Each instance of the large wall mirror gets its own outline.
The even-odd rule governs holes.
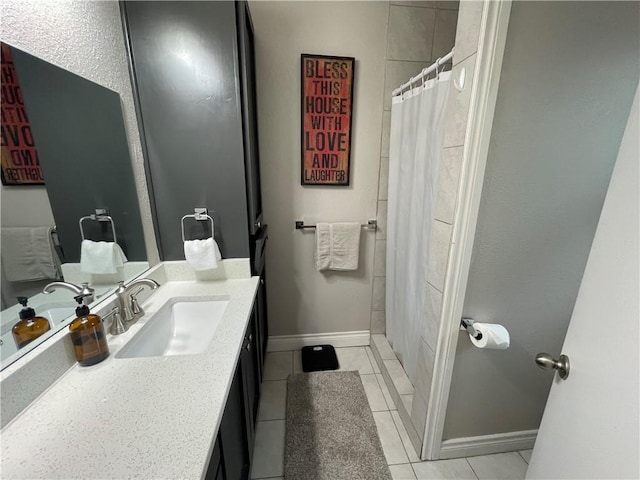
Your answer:
[[[118,281],[127,281],[149,268],[142,225],[119,94],[31,55],[2,42],[2,154],[1,221],[2,299],[0,352],[0,367],[4,368],[69,324],[75,314],[74,292],[63,287],[47,294],[42,289],[51,282],[62,281],[79,285],[86,282],[95,290],[93,305],[113,292]],[[12,333],[22,307],[17,302],[17,297],[28,297],[30,307],[50,322],[51,330],[19,349]],[[124,255],[121,266],[115,260],[113,269],[92,265],[87,254],[92,248],[115,247],[116,242]],[[96,215],[96,210],[108,209],[109,220],[106,215]],[[80,248],[84,238],[87,249]]]

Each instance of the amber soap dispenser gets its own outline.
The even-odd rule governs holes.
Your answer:
[[[72,321],[69,327],[70,334],[74,348],[75,355],[80,365],[87,366],[93,365],[105,359],[109,355],[109,351],[103,323],[101,317],[90,313],[89,307],[83,304],[84,300],[84,295],[74,297],[79,305],[76,309],[77,318]]]
[[[12,335],[19,350],[21,348],[50,330],[51,327],[49,322],[45,317],[36,316],[35,310],[27,306],[28,297],[17,297],[18,302],[24,307],[19,313],[20,321],[15,324],[12,328]]]

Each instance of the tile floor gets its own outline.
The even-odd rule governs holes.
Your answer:
[[[479,480],[507,479],[511,480],[524,479],[531,451],[526,451],[429,462],[421,462],[411,443],[375,361],[369,347],[336,348],[341,370],[355,370],[359,371],[378,431],[385,456],[394,480],[460,480],[464,479]],[[302,373],[301,355],[299,351],[266,353],[264,382],[258,416],[251,479],[283,479],[283,472],[286,408],[286,378],[293,373]]]

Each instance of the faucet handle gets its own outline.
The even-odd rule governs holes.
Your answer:
[[[123,321],[122,316],[120,312],[119,307],[115,306],[108,314],[103,317],[103,321],[112,316],[113,318],[110,329],[110,333],[113,335],[119,335],[127,331],[127,324]]]

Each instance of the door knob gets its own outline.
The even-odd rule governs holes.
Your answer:
[[[560,355],[558,360],[555,359],[550,355],[546,353],[539,353],[535,359],[536,364],[542,369],[552,368],[558,371],[560,378],[564,380],[569,376],[570,369],[570,365],[569,358],[565,355]]]

